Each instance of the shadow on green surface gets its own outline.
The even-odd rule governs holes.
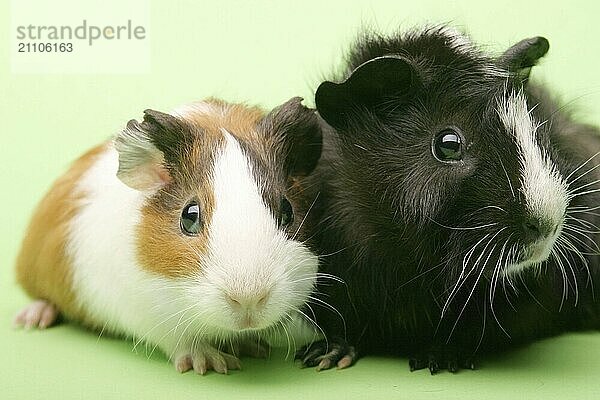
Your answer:
[[[62,324],[43,331],[27,331],[8,329],[6,323],[0,330],[0,341],[11,344],[3,355],[4,370],[1,376],[8,381],[4,386],[9,398],[19,398],[19,394],[27,393],[29,398],[165,398],[197,395],[208,396],[220,396],[227,399],[248,398],[303,398],[328,397],[350,399],[374,395],[378,398],[394,398],[427,399],[433,394],[449,399],[457,398],[500,399],[523,398],[569,398],[567,394],[577,392],[580,398],[592,398],[600,392],[596,371],[600,370],[600,335],[593,333],[572,334],[539,342],[520,349],[485,358],[479,362],[479,369],[452,374],[444,372],[432,377],[427,370],[409,372],[407,359],[388,357],[365,357],[350,369],[317,372],[311,368],[302,369],[289,358],[285,359],[286,349],[273,351],[269,359],[242,358],[242,371],[233,371],[227,376],[211,373],[203,377],[191,372],[179,374],[162,353],[140,345],[134,353],[132,341],[98,334],[73,324]]]

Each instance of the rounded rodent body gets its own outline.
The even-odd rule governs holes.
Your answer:
[[[276,341],[284,323],[300,343],[315,334],[299,316],[316,282],[318,259],[301,241],[308,238],[301,224],[310,203],[298,196],[305,176],[314,168],[321,151],[321,132],[314,112],[302,106],[296,97],[266,115],[257,108],[212,99],[182,107],[170,115],[146,109],[143,122],[131,121],[115,139],[83,155],[52,187],[36,210],[16,264],[18,280],[31,297],[45,301],[45,306],[30,307],[17,317],[17,324],[47,326],[58,313],[95,329],[124,336],[163,350],[181,372],[192,368],[202,373],[211,368],[219,372],[239,366],[235,355],[249,341],[258,349],[257,338]]]
[[[577,123],[540,87],[527,83],[530,68],[549,50],[544,38],[525,39],[497,58],[482,53],[463,35],[442,26],[387,37],[366,34],[350,52],[347,73],[342,83],[324,82],[316,92],[316,104],[325,129],[323,157],[314,178],[320,185],[320,251],[331,256],[323,257],[322,271],[342,277],[346,284],[319,287],[324,299],[343,315],[343,320],[332,313],[317,315],[317,321],[330,338],[343,337],[361,354],[388,353],[412,356],[410,368],[455,369],[471,366],[473,354],[489,352],[567,330],[599,327],[597,277],[600,272],[598,251],[600,219],[600,135],[596,128]],[[314,353],[303,362],[316,363]]]

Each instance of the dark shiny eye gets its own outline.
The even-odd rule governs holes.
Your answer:
[[[434,137],[432,145],[432,151],[434,155],[439,161],[446,162],[450,162],[462,160],[463,156],[462,152],[463,148],[462,137],[456,128],[446,128],[440,132]]]
[[[183,233],[190,236],[195,236],[199,234],[201,227],[201,216],[200,209],[199,205],[195,202],[191,202],[183,208],[181,215],[180,222],[180,226]]]
[[[293,222],[294,218],[293,208],[289,201],[285,198],[282,198],[280,206],[278,222],[281,227],[285,227],[289,225]]]

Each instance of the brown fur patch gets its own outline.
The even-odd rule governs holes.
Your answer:
[[[186,121],[203,129],[208,129],[212,132],[222,136],[219,128],[223,128],[239,139],[246,141],[253,141],[258,139],[258,133],[256,129],[258,122],[265,116],[265,112],[257,106],[247,106],[243,104],[228,103],[218,99],[211,98],[197,104],[207,105],[211,110],[208,112],[193,111],[194,104],[189,105],[188,111],[183,117]]]
[[[225,146],[224,129],[236,137],[252,163],[255,175],[261,178],[264,201],[276,212],[289,184],[282,157],[289,151],[283,145],[282,136],[273,134],[277,125],[271,123],[267,129],[259,126],[264,117],[264,112],[258,108],[211,99],[203,103],[210,106],[194,111],[192,106],[181,118],[191,134],[182,136],[186,142],[178,163],[169,166],[165,169],[169,174],[166,184],[147,200],[141,211],[142,219],[136,230],[138,260],[143,268],[150,272],[169,277],[191,276],[201,271],[201,261],[207,253],[209,240],[208,232],[215,206],[212,179],[213,166],[220,151]],[[106,143],[91,150],[77,160],[67,172],[57,180],[38,206],[34,214],[18,257],[16,267],[17,279],[30,296],[48,301],[56,305],[64,315],[88,325],[93,325],[93,321],[88,321],[84,311],[78,307],[72,286],[72,263],[66,251],[70,223],[79,210],[86,194],[75,190],[83,174],[90,168],[101,153],[108,149]],[[201,209],[203,220],[202,231],[195,237],[183,235],[180,228],[180,217],[183,208],[192,200],[197,201]],[[301,190],[301,185],[293,181],[291,187]],[[287,228],[293,233],[299,222]],[[290,124],[286,122],[283,127],[276,128],[282,130]]]
[[[91,166],[100,154],[106,150],[106,144],[94,148],[75,161],[67,172],[55,182],[49,191],[39,203],[28,226],[16,264],[16,273],[18,282],[32,298],[46,300],[56,305],[62,314],[69,318],[82,321],[86,318],[77,305],[72,287],[72,276],[71,261],[66,253],[66,242],[71,221],[79,209],[81,200],[84,194],[75,190],[77,184],[81,177]]]
[[[213,167],[219,153],[225,145],[223,128],[240,140],[261,143],[256,126],[265,113],[257,107],[249,107],[239,104],[231,104],[215,99],[203,101],[195,111],[192,104],[180,118],[185,121],[192,132],[193,141],[186,144],[186,151],[178,168],[169,172],[173,175],[171,182],[160,190],[157,194],[148,200],[142,210],[142,220],[137,229],[138,235],[137,245],[140,264],[148,271],[164,276],[173,277],[192,276],[202,269],[201,261],[208,251],[210,222],[215,208],[215,202],[212,184]],[[197,201],[200,206],[202,215],[202,230],[198,236],[188,236],[182,233],[179,224],[182,209],[192,200]]]

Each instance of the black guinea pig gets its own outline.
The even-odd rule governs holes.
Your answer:
[[[341,83],[323,82],[316,91],[316,106],[325,126],[324,151],[314,179],[318,183],[319,203],[315,209],[323,272],[340,277],[345,283],[328,282],[320,286],[320,301],[333,306],[316,309],[316,320],[327,336],[296,354],[305,366],[347,367],[361,354],[392,354],[410,357],[410,370],[428,368],[432,372],[473,368],[474,355],[496,351],[564,331],[600,328],[599,236],[600,216],[600,134],[596,128],[576,122],[544,89],[528,82],[530,69],[549,51],[548,41],[541,37],[522,40],[497,57],[480,51],[467,37],[450,28],[437,26],[392,36],[364,35],[349,52],[347,71]]]

